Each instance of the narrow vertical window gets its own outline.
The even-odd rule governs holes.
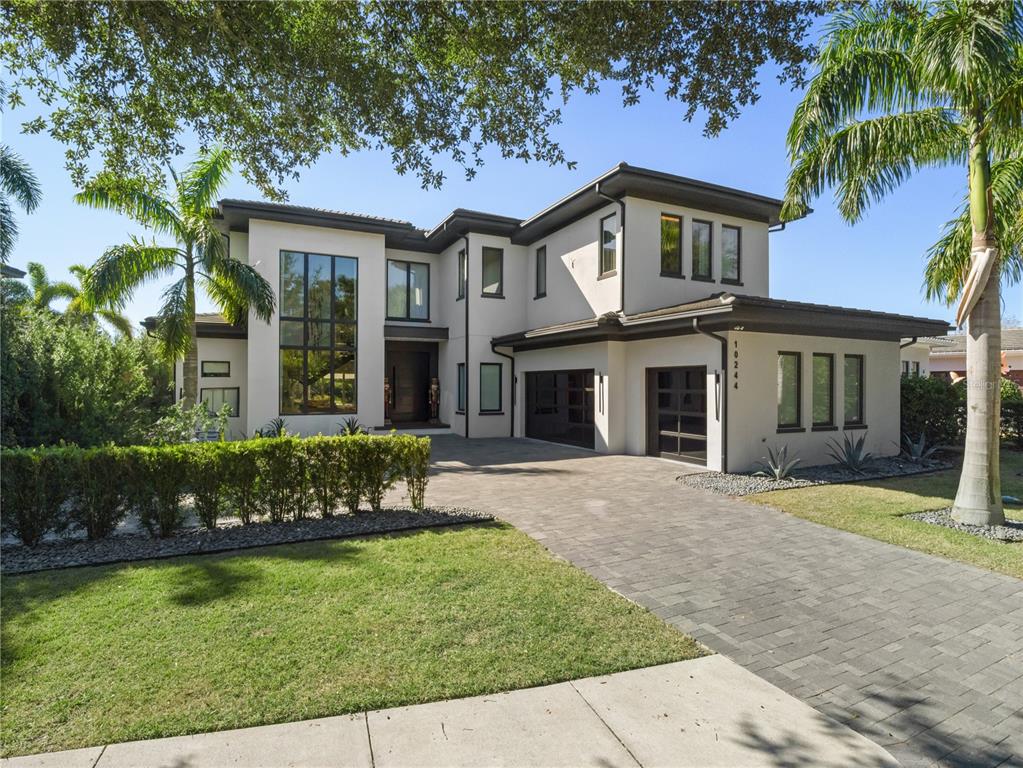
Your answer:
[[[387,319],[406,320],[429,320],[429,265],[424,263],[388,260],[387,265]]]
[[[463,249],[458,252],[458,281],[457,298],[462,299],[466,297],[467,274],[467,262],[466,251]]]
[[[660,270],[662,275],[677,277],[682,277],[682,236],[681,217],[662,213],[660,221],[660,257],[661,263]]]
[[[617,244],[616,240],[617,224],[617,214],[612,214],[600,219],[600,249],[599,274],[604,275],[614,271],[616,267]]]
[[[723,224],[721,234],[721,281],[726,283],[739,284],[741,280],[741,228]]]
[[[693,220],[692,225],[692,277],[695,279],[712,280],[711,256],[712,248],[712,226],[710,222]]]
[[[801,354],[794,352],[780,352],[778,356],[777,389],[778,428],[782,429],[791,428],[799,428],[801,424],[800,404]]]
[[[482,247],[482,292],[484,296],[503,296],[503,249],[488,247]]]
[[[480,413],[495,413],[502,411],[502,363],[480,363]]]
[[[813,426],[817,427],[830,426],[834,425],[834,355],[818,353],[813,355],[813,385],[812,394]]]
[[[466,409],[466,401],[467,397],[466,386],[466,363],[457,363],[457,402],[456,411],[465,413]]]
[[[920,377],[920,362],[914,361],[912,365],[912,372],[913,376]]]
[[[547,257],[546,246],[541,246],[535,251],[536,263],[535,288],[535,298],[541,298],[547,295]]]
[[[846,355],[844,359],[844,425],[849,426],[859,426],[865,424],[864,403],[864,359],[862,355]]]

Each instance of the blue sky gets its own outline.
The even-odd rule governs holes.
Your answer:
[[[440,190],[422,190],[418,178],[394,173],[387,152],[367,151],[346,157],[326,156],[287,185],[290,202],[405,219],[425,228],[433,226],[455,207],[465,207],[513,216],[528,217],[621,161],[778,197],[782,195],[788,167],[783,137],[799,95],[764,73],[760,99],[717,138],[703,138],[701,116],[687,124],[681,118],[685,107],[652,91],[636,107],[622,108],[619,91],[612,83],[595,96],[577,95],[563,110],[564,122],[554,130],[568,157],[578,163],[575,170],[505,159],[491,151],[474,181],[466,181],[457,166],[448,164],[448,179]],[[814,214],[771,236],[771,293],[774,297],[951,319],[953,311],[939,303],[925,301],[921,288],[925,252],[959,204],[965,189],[965,170],[952,168],[921,172],[852,227],[841,219],[829,194],[814,202]],[[10,263],[23,268],[27,261],[42,261],[53,279],[65,279],[69,264],[90,264],[108,247],[145,231],[124,217],[75,205],[61,146],[45,135],[21,135],[19,124],[36,113],[24,108],[3,115],[2,138],[30,163],[43,185],[43,202],[32,216],[18,216],[21,234]],[[138,291],[126,312],[137,321],[158,309],[163,284],[150,284]],[[1003,288],[1003,315],[1023,318],[1023,287]],[[261,200],[259,192],[236,175],[223,196]],[[194,146],[175,165],[185,166]],[[200,309],[211,309],[204,297]]]

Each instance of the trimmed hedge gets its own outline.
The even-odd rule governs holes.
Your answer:
[[[410,435],[314,437],[281,437],[232,442],[196,443],[160,446],[109,447],[81,449],[74,447],[7,449],[0,452],[0,506],[4,528],[32,547],[48,533],[61,533],[74,524],[91,539],[106,538],[131,511],[153,536],[171,536],[181,525],[186,514],[185,497],[191,494],[193,510],[205,528],[216,528],[218,518],[234,515],[245,525],[260,517],[273,522],[302,519],[314,514],[327,518],[342,511],[354,514],[362,502],[379,511],[384,494],[399,481],[405,481],[411,507],[424,508],[431,440]]]

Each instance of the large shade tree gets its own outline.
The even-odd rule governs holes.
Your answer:
[[[761,67],[771,62],[783,79],[798,83],[812,51],[806,33],[825,4],[814,0],[799,3],[694,1],[682,3],[571,0],[495,3],[488,0],[291,0],[218,2],[214,0],[117,1],[60,3],[13,0],[0,4],[0,62],[10,74],[12,104],[19,105],[28,93],[37,97],[24,121],[26,130],[47,132],[67,147],[67,161],[76,185],[87,179],[89,159],[100,157],[106,168],[136,174],[158,171],[181,150],[179,136],[187,131],[205,145],[221,143],[233,150],[244,176],[270,196],[323,153],[379,148],[389,151],[396,170],[418,174],[425,185],[438,185],[444,176],[438,162],[451,162],[471,177],[489,149],[509,157],[555,164],[571,162],[551,131],[561,119],[560,104],[572,94],[618,84],[625,104],[635,103],[649,89],[683,103],[682,118],[704,117],[707,134],[715,134],[757,97]]]
[[[813,77],[795,114],[787,137],[792,163],[783,215],[790,218],[805,214],[809,200],[827,188],[834,188],[839,211],[850,223],[860,220],[871,203],[879,201],[919,169],[955,165],[965,169],[969,203],[932,250],[925,283],[929,293],[959,302],[956,321],[967,324],[967,430],[964,463],[953,510],[956,520],[973,524],[1003,523],[999,470],[1000,281],[1017,282],[1020,275],[1020,207],[1023,172],[1023,24],[1019,2],[978,2],[974,0],[943,0],[937,3],[906,3],[857,6],[838,13],[827,27]]]
[[[215,205],[232,166],[228,152],[221,147],[201,154],[180,176],[172,172],[173,184],[169,195],[163,196],[143,179],[123,178],[104,172],[89,182],[76,197],[77,202],[96,208],[117,210],[160,235],[175,239],[176,245],[163,245],[133,236],[128,243],[109,248],[85,275],[85,292],[91,305],[120,307],[131,298],[135,289],[144,283],[180,271],[183,275],[165,289],[154,332],[166,357],[184,357],[182,400],[187,407],[195,403],[198,389],[198,364],[195,315],[197,286],[205,290],[230,323],[244,322],[250,313],[268,322],[276,307],[272,286],[252,267],[231,257],[214,219]]]

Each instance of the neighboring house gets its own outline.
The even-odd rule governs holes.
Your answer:
[[[11,266],[7,264],[0,263],[0,277],[15,279],[21,279],[26,276],[26,272],[17,268]]]
[[[900,347],[901,376],[930,376],[930,362],[931,346],[944,340],[940,338],[904,339]]]
[[[419,230],[409,222],[289,205],[223,199],[219,210],[233,256],[256,267],[279,291],[279,312],[269,324],[253,319],[242,329],[207,316],[199,317],[200,390],[212,404],[237,403],[232,434],[249,434],[279,415],[299,434],[331,433],[351,414],[370,427],[440,430],[473,437],[526,436],[614,453],[651,454],[733,471],[749,469],[774,445],[787,444],[806,464],[828,462],[827,441],[868,429],[868,449],[890,455],[899,443],[899,350],[901,338],[941,335],[948,329],[943,321],[769,298],[769,231],[779,224],[781,200],[622,164],[526,220],[458,208],[432,230]]]
[[[928,348],[928,363],[930,375],[939,376],[957,379],[965,376],[966,368],[966,335],[959,333],[936,339],[920,339],[918,343]],[[1018,384],[1023,387],[1023,328],[1003,328],[1001,332],[1002,362],[1002,375]]]

